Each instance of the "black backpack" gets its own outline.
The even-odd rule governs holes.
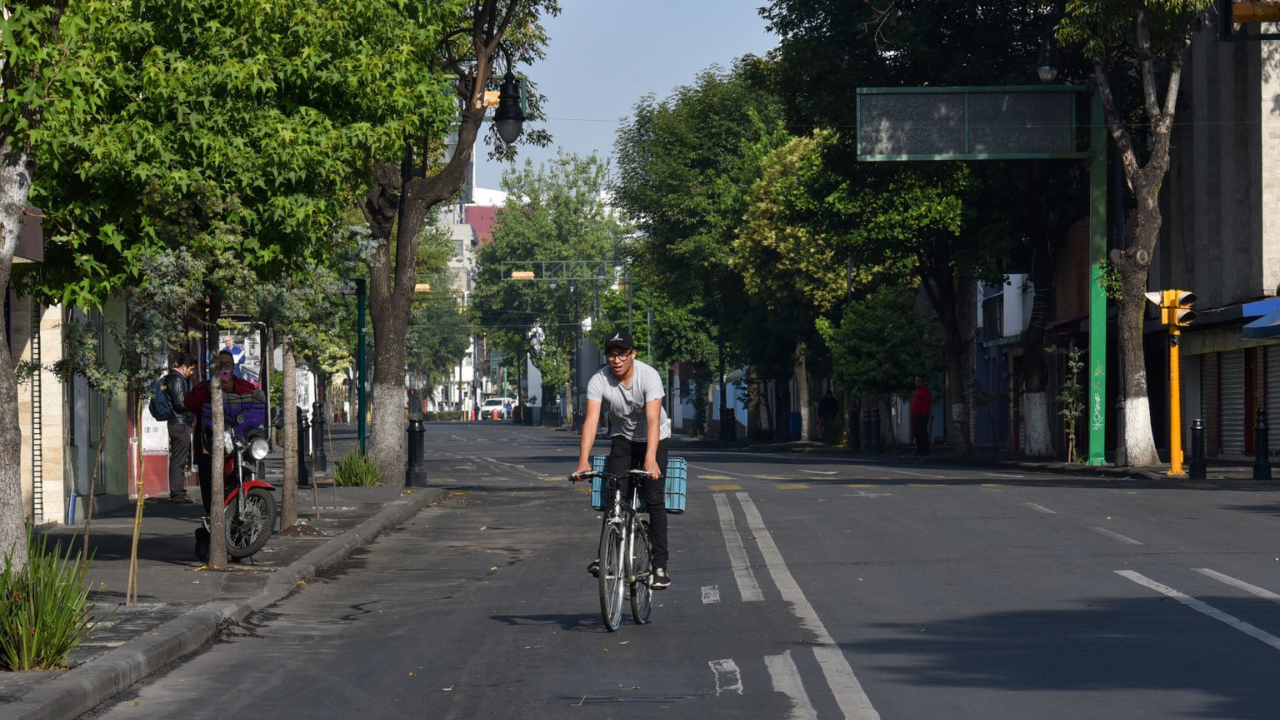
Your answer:
[[[174,409],[170,399],[164,387],[163,379],[153,381],[150,387],[152,394],[149,404],[149,413],[158,421],[169,421],[174,415]]]

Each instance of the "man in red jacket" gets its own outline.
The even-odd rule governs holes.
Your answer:
[[[204,446],[205,442],[203,406],[209,403],[211,398],[210,381],[206,380],[197,385],[193,390],[185,395],[182,405],[197,416],[196,430],[194,434],[193,451],[196,461],[203,504],[206,515],[209,514],[212,488],[211,455]],[[219,367],[215,379],[220,382],[224,394],[249,394],[257,389],[252,383],[234,375],[234,358],[225,347],[219,354]]]
[[[931,393],[922,377],[916,375],[915,380],[916,388],[912,394],[911,403],[912,426],[916,444],[916,455],[929,455],[929,418],[931,410]]]

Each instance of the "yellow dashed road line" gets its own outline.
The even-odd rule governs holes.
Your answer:
[[[794,484],[783,484],[778,486],[778,489],[785,490],[794,490],[809,489],[809,485],[800,483],[796,483]]]
[[[724,485],[712,485],[708,486],[708,489],[713,492],[738,491],[742,490],[741,485],[731,484],[726,484]]]
[[[699,479],[706,480],[725,481],[733,479],[729,476],[717,475],[698,475]]]

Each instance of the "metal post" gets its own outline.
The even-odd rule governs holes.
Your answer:
[[[1107,163],[1108,143],[1100,91],[1095,87],[1092,94],[1090,149],[1090,233],[1089,254],[1090,276],[1089,311],[1089,345],[1090,367],[1088,416],[1089,422],[1089,441],[1087,466],[1105,465],[1106,332],[1106,299],[1102,285],[1102,267],[1106,257],[1107,194]]]
[[[406,468],[405,485],[411,487],[427,487],[427,473],[425,468],[424,455],[425,428],[421,420],[414,419],[409,422],[407,433],[408,459]]]
[[[1169,347],[1170,409],[1170,468],[1169,475],[1180,475],[1184,472],[1183,467],[1180,396],[1180,357],[1179,348],[1180,332],[1176,326],[1171,326],[1169,336]]]
[[[300,408],[295,408],[297,415],[297,437],[298,467],[298,487],[310,487],[312,474],[311,469],[312,465],[311,458],[311,424],[304,410]]]
[[[367,431],[366,422],[366,382],[367,366],[365,332],[366,302],[367,298],[365,281],[358,278],[355,282],[358,308],[357,331],[358,329],[357,348],[357,421],[359,446],[362,454],[366,452]]]
[[[315,463],[317,473],[327,472],[327,464],[328,460],[325,440],[326,436],[326,427],[328,422],[326,406],[326,402],[317,402],[312,406],[316,420],[313,424],[316,434],[312,445],[316,448]]]
[[[1267,410],[1261,406],[1257,411],[1257,418],[1255,426],[1255,461],[1253,467],[1253,480],[1270,480],[1272,476],[1272,469],[1269,457],[1269,429],[1267,421]]]
[[[1205,480],[1207,476],[1205,457],[1205,429],[1202,419],[1196,418],[1193,422],[1191,433],[1191,441],[1189,471],[1189,479],[1196,480]]]

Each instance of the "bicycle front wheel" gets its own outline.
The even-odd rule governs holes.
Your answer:
[[[630,577],[631,581],[629,588],[632,613],[635,624],[642,625],[648,623],[652,607],[652,580],[651,546],[647,525],[638,519],[632,519],[632,532],[629,538]]]
[[[608,630],[612,632],[618,629],[621,617],[623,598],[624,579],[622,529],[617,525],[611,523],[606,525],[602,533],[599,551],[599,585],[602,616]]]

